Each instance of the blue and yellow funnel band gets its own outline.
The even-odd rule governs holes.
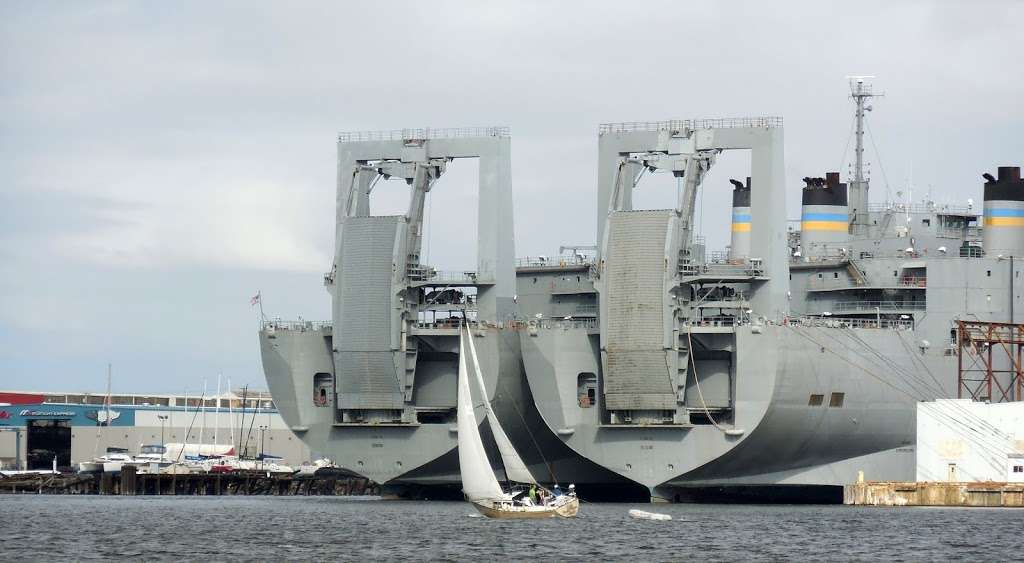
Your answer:
[[[740,213],[734,212],[732,216],[732,232],[751,232],[751,224],[752,216],[748,213]]]
[[[1006,208],[997,208],[993,207],[984,209],[984,225],[998,227],[1019,227],[1024,226],[1024,209]]]
[[[848,232],[848,225],[846,221],[810,221],[804,220],[801,224],[802,231],[825,231]]]
[[[994,217],[1024,217],[1024,209],[1004,208],[986,208],[984,212],[985,218]]]
[[[986,216],[984,222],[984,226],[1003,227],[1024,227],[1024,217],[1012,217]]]
[[[827,231],[844,232],[848,231],[848,214],[844,213],[828,213],[806,212],[802,216],[801,229],[804,231]]]
[[[847,213],[820,213],[808,212],[802,214],[802,222],[846,222],[850,219]]]

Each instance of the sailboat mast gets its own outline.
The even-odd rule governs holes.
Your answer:
[[[184,452],[187,447],[189,436],[190,426],[183,426],[185,432],[182,452]],[[188,408],[189,404],[188,391],[187,388],[184,393],[185,397],[185,407],[186,421],[188,418]]]
[[[111,388],[112,372],[112,364],[108,362],[107,379],[107,392],[105,401],[106,419],[106,423],[109,427],[111,422],[110,413],[111,394],[112,390]]]
[[[217,386],[217,396],[215,402],[216,407],[215,414],[215,422],[214,439],[215,445],[219,446],[220,426],[220,418],[221,382],[221,377],[222,375],[219,371],[218,375]]]
[[[202,409],[202,413],[200,433],[199,441],[200,447],[200,455],[203,455],[202,452],[203,445],[205,444],[204,438],[206,421],[206,411],[205,398],[207,390],[207,381],[204,377],[203,386],[203,394],[202,392],[203,399],[200,405]]]
[[[233,448],[235,443],[234,436],[233,404],[233,394],[231,391],[231,380],[229,376],[227,380],[228,397],[229,395],[228,402],[229,430],[229,437]]]
[[[238,443],[238,449],[237,454],[239,458],[243,458],[242,441],[242,437],[244,430],[245,406],[246,408],[247,392],[248,387],[247,385],[243,387],[243,390],[240,411],[240,417]]]

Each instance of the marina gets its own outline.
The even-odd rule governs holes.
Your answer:
[[[134,467],[128,467],[116,473],[107,472],[94,474],[28,473],[0,477],[0,494],[24,494],[158,496],[197,495],[204,496],[241,495],[302,496],[316,495],[327,496],[377,495],[379,491],[375,485],[360,477],[335,474],[328,476],[285,474],[274,475],[263,471],[237,471],[229,473],[191,474],[137,474]]]

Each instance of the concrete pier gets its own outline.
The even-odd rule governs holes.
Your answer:
[[[859,482],[844,487],[844,504],[851,505],[890,506],[936,506],[959,507],[1024,507],[1024,483],[974,482]]]

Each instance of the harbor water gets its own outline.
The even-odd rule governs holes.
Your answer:
[[[696,558],[702,561],[779,560],[901,561],[937,560],[1006,561],[1020,555],[1018,541],[1021,512],[1010,509],[894,508],[834,506],[669,505],[584,503],[578,519],[522,520],[491,520],[479,517],[467,502],[382,501],[367,497],[129,497],[4,495],[0,497],[0,514],[4,515],[2,550],[8,560],[276,560],[463,560],[486,561],[503,559],[668,561]],[[626,513],[631,507],[672,514],[671,522],[631,520]]]

